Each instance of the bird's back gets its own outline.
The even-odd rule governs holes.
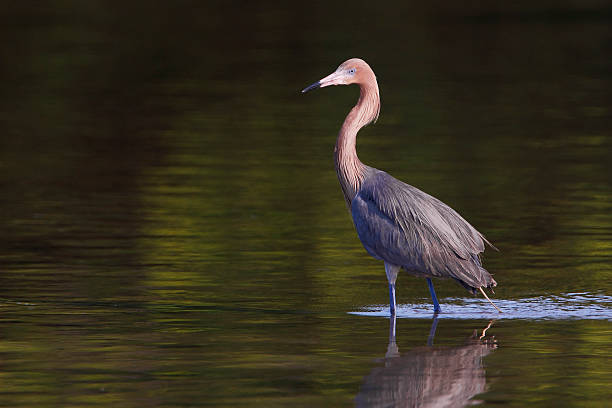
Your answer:
[[[368,168],[365,178],[351,203],[351,212],[358,235],[367,251],[374,257],[395,265],[401,266],[408,271],[417,275],[452,278],[456,280],[468,289],[473,291],[481,287],[495,287],[496,283],[489,273],[481,266],[478,254],[484,251],[485,238],[454,210],[439,200],[410,185],[406,184],[379,170]]]

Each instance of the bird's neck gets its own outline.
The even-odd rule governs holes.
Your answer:
[[[349,208],[353,199],[360,188],[365,177],[366,167],[358,158],[356,150],[356,139],[358,131],[364,126],[374,121],[378,118],[380,107],[380,100],[378,87],[374,77],[373,83],[366,85],[361,85],[360,90],[360,96],[358,102],[349,113],[346,118],[339,133],[336,143],[335,150],[335,165],[338,178],[346,201]]]

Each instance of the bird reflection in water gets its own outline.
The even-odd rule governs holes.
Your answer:
[[[389,344],[382,366],[374,368],[370,374],[365,377],[359,393],[355,400],[357,407],[461,407],[479,403],[471,397],[486,391],[486,379],[482,359],[497,347],[496,339],[487,337],[485,332],[492,326],[493,320],[480,333],[476,330],[464,345],[451,347],[434,347],[433,342],[438,320],[434,318],[426,347],[419,347],[400,355],[395,338],[395,317],[391,317],[390,322]]]

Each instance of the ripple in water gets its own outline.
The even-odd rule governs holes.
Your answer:
[[[495,304],[504,312],[499,314],[485,299],[473,298],[446,298],[440,302],[442,312],[437,317],[451,319],[514,319],[537,320],[560,320],[571,319],[594,320],[612,320],[612,296],[600,294],[582,293],[569,293],[556,296],[537,297],[512,300],[494,299]],[[419,318],[430,319],[433,314],[433,306],[429,303],[397,305],[396,312],[397,318]],[[388,305],[365,306],[360,310],[348,313],[363,316],[389,316]]]

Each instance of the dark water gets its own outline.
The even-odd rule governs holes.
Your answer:
[[[486,406],[604,407],[612,397],[612,29],[612,8],[600,2],[527,2],[493,5],[331,3],[213,2],[15,2],[1,8],[0,167],[0,407],[372,406],[459,406],[479,402]],[[433,322],[425,281],[402,275],[398,281],[399,312],[394,337],[386,311],[388,294],[383,266],[365,253],[356,237],[333,170],[332,149],[342,119],[358,95],[355,87],[332,88],[301,96],[300,89],[327,74],[348,57],[363,57],[376,70],[381,90],[382,110],[378,123],[360,132],[358,148],[361,160],[435,195],[459,211],[501,250],[486,252],[484,262],[499,283],[495,298],[504,315],[449,281],[435,283],[445,313]]]

